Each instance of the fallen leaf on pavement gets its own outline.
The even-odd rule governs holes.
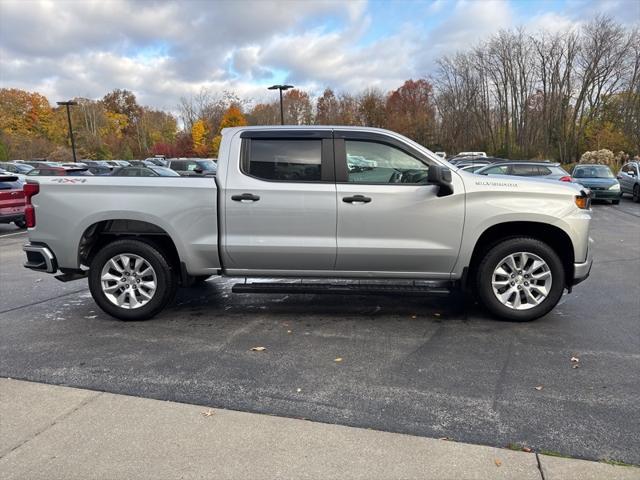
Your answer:
[[[301,388],[297,388],[296,392],[297,391],[299,394],[301,392]]]
[[[534,388],[539,391],[540,391],[544,388],[543,385],[537,385],[539,386],[535,386]]]
[[[210,409],[208,410],[200,413],[204,416],[207,417],[213,416],[216,413],[212,410]]]
[[[266,347],[258,346],[257,347],[253,347],[249,350],[257,352],[261,352],[266,350]]]
[[[572,356],[570,360],[572,362],[578,363],[580,361],[579,358],[578,358],[574,356]]]
[[[528,447],[522,447],[522,451],[529,453],[532,452],[532,449]]]
[[[496,466],[500,467],[502,463],[501,460],[497,459],[495,459],[494,462]]]
[[[290,334],[292,333],[292,330],[287,330],[287,333]]]
[[[575,369],[580,368],[580,365],[579,364],[575,364],[571,366],[573,367],[571,368]]]
[[[342,362],[342,358],[340,357],[336,358],[335,357],[334,362]]]

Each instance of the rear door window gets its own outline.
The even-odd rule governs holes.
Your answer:
[[[321,181],[322,143],[321,139],[266,139],[252,138],[244,144],[243,162],[241,166],[244,173],[260,179],[275,181],[293,181],[316,182]]]
[[[517,176],[535,176],[539,175],[538,166],[532,165],[511,165],[511,174]]]

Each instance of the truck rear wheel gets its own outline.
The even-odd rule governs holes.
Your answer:
[[[523,237],[509,239],[492,246],[479,264],[476,277],[476,289],[479,299],[491,313],[502,318],[514,321],[529,321],[544,315],[554,308],[562,296],[565,284],[565,273],[563,265],[557,253],[547,244],[536,239]]]
[[[106,245],[97,253],[91,262],[89,274],[89,288],[94,299],[100,308],[110,315],[122,320],[129,321],[149,319],[161,311],[174,298],[178,285],[177,276],[161,249],[144,241],[129,239],[122,239]]]

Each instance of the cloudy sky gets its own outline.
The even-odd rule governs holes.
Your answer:
[[[336,90],[360,91],[373,85],[386,89],[397,88],[405,79],[426,76],[434,70],[434,58],[469,46],[502,28],[523,26],[529,29],[567,30],[603,12],[626,24],[640,22],[640,0],[482,0],[382,1],[351,0],[339,1],[263,1],[49,0],[0,0],[0,87],[13,87],[42,92],[52,101],[78,96],[97,98],[116,87],[134,91],[141,103],[173,111],[181,96],[188,96],[205,87],[220,91],[227,89],[254,100],[266,100],[274,96],[264,88],[274,83],[291,83],[315,94],[328,85]]]

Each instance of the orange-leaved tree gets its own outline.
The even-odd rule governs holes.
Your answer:
[[[208,149],[206,143],[207,128],[205,122],[201,119],[200,119],[193,123],[191,134],[193,145],[193,150],[196,155],[203,157],[207,157]]]
[[[240,108],[236,105],[231,105],[226,111],[221,120],[219,133],[214,138],[212,142],[212,151],[214,156],[218,155],[220,144],[222,137],[221,135],[222,129],[226,128],[249,125]]]

